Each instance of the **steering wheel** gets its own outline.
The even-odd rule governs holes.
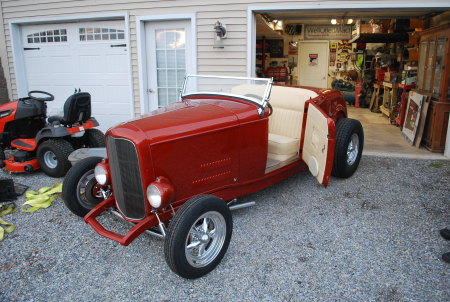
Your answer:
[[[54,96],[51,94],[47,92],[36,90],[28,92],[28,96],[29,98],[37,101],[44,102],[52,101],[54,100]],[[33,95],[38,94],[46,95],[46,97],[38,97]]]

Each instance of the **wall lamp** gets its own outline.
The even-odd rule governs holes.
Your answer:
[[[214,28],[216,36],[216,41],[221,41],[219,40],[223,39],[227,37],[227,32],[226,25],[224,25],[220,22],[218,20],[215,24]]]

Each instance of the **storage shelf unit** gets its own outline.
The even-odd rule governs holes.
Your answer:
[[[398,85],[397,83],[383,82],[384,91],[383,94],[383,104],[379,107],[380,111],[388,117],[390,122],[394,122],[394,110],[393,106],[397,103],[397,91]]]
[[[427,123],[425,129],[425,134],[422,142],[426,148],[433,152],[443,152],[445,148],[445,142],[450,110],[450,23],[445,25],[433,28],[421,32],[420,36],[419,57],[417,87],[420,91],[432,93],[432,101],[427,116]]]

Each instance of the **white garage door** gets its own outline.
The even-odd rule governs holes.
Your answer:
[[[92,115],[100,122],[100,129],[105,130],[118,123],[130,119],[132,104],[130,93],[128,60],[123,21],[97,21],[99,22],[48,24],[23,26],[22,30],[26,76],[29,90],[42,90],[52,93],[55,97],[55,101],[48,103],[48,111],[49,115],[61,113],[65,101],[78,87],[84,92],[89,92],[92,97]]]

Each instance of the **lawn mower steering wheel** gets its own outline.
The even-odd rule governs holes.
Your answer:
[[[47,92],[36,90],[28,92],[28,96],[29,98],[37,101],[44,102],[52,101],[54,100],[54,96],[51,94]],[[38,97],[33,95],[35,94],[42,94],[48,96],[46,97]]]

